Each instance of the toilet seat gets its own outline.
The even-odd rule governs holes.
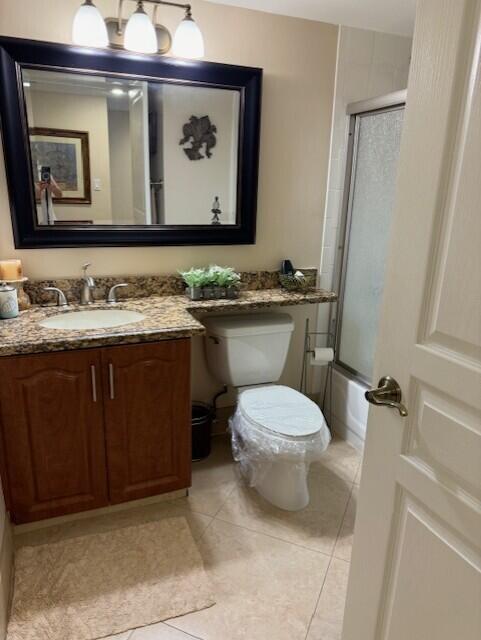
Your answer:
[[[270,385],[251,388],[241,392],[238,402],[238,409],[242,416],[257,427],[282,437],[302,440],[304,438],[311,437],[326,427],[324,417],[318,406],[304,395],[293,389],[282,385]]]
[[[286,510],[295,511],[303,508],[309,503],[309,494],[307,482],[309,467],[312,462],[320,460],[330,441],[331,437],[322,412],[316,404],[295,390],[281,385],[264,385],[255,387],[244,388],[240,393],[235,414],[228,420],[232,438],[232,449],[234,458],[239,464],[242,475],[251,487],[255,487],[259,494],[272,504]]]

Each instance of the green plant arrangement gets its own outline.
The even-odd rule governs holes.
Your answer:
[[[231,267],[222,267],[218,265],[212,265],[207,268],[192,268],[187,271],[179,271],[186,285],[186,293],[192,300],[207,299],[232,298],[238,298],[241,276]]]
[[[192,268],[187,271],[179,271],[179,272],[188,288],[202,288],[206,283],[206,270],[201,268]]]

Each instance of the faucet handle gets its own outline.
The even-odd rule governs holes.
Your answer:
[[[57,306],[68,306],[68,302],[64,293],[62,290],[56,287],[50,286],[44,287],[44,291],[53,292],[57,294]]]
[[[81,268],[83,272],[85,278],[86,276],[87,278],[87,270],[91,265],[91,263],[89,262],[85,263],[84,263]]]
[[[108,293],[106,302],[109,304],[117,304],[116,291],[119,288],[124,288],[130,285],[127,283],[120,283],[111,287]]]

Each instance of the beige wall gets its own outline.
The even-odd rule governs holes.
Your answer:
[[[196,1],[193,5],[195,16],[205,35],[207,60],[264,67],[264,80],[257,243],[252,246],[222,247],[172,247],[33,250],[14,251],[4,171],[0,166],[0,254],[2,258],[19,257],[23,259],[27,274],[33,277],[44,277],[78,275],[80,263],[88,259],[93,262],[93,273],[119,275],[127,273],[160,273],[214,261],[242,268],[277,268],[281,257],[290,256],[296,264],[312,268],[319,265],[335,65],[337,27],[329,25]],[[0,3],[0,31],[5,35],[70,43],[72,18],[80,0],[17,0]],[[180,16],[177,10],[164,8],[161,20],[173,29]],[[97,4],[104,15],[115,15],[117,2],[113,0],[98,0]]]
[[[93,220],[100,224],[112,222],[111,192],[109,158],[109,139],[107,101],[104,96],[74,95],[42,91],[36,91],[29,89],[27,102],[29,126],[84,131],[89,133],[89,151],[92,203],[88,205],[54,205],[55,213],[59,220]],[[94,179],[99,179],[101,183],[101,190],[94,191]]]

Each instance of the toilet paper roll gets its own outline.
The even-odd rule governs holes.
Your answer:
[[[311,359],[311,365],[316,366],[324,366],[333,361],[334,359],[334,350],[331,348],[314,348],[314,354]]]

